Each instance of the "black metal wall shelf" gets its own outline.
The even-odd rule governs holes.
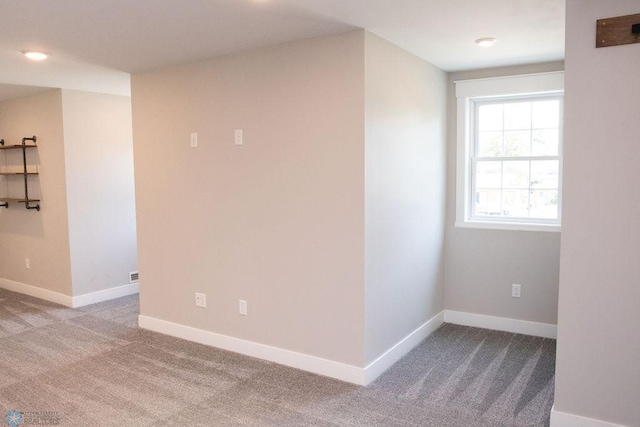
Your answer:
[[[28,176],[33,175],[38,175],[38,172],[32,172],[28,171],[26,157],[27,149],[37,148],[36,142],[37,140],[36,136],[22,138],[22,143],[19,145],[5,145],[4,139],[0,139],[0,150],[13,150],[18,149],[22,150],[23,168],[23,172],[1,172],[0,176],[23,176],[24,180],[24,198],[20,198],[0,197],[0,207],[8,208],[10,203],[24,203],[26,208],[26,209],[39,211],[40,207],[39,203],[41,199],[30,199],[28,191]],[[31,144],[27,144],[27,140],[33,143]],[[37,203],[34,205],[31,203]]]

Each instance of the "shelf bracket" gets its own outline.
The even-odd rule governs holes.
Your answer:
[[[0,207],[8,208],[9,207],[9,203],[7,202],[3,202],[5,203],[0,203]],[[0,146],[4,146],[5,141],[3,140],[5,139],[0,139]]]
[[[36,211],[40,211],[40,205],[36,204],[35,206],[31,206],[29,201],[28,188],[28,181],[26,155],[26,141],[31,141],[35,144],[37,139],[35,135],[31,137],[26,137],[22,138],[22,148],[24,172],[25,204],[26,209],[29,210],[35,209]]]
[[[36,206],[31,206],[29,202],[25,202],[26,208],[27,209],[29,210],[34,209],[37,211],[40,211],[40,205],[38,204],[34,205]]]

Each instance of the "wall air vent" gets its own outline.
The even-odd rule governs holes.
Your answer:
[[[134,271],[136,272],[130,272],[129,275],[129,284],[138,283],[139,279],[139,275],[138,271]]]

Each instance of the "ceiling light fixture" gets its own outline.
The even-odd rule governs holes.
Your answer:
[[[496,43],[497,39],[492,37],[485,37],[487,38],[482,38],[475,40],[475,43],[480,47],[486,48],[492,46]]]
[[[33,60],[40,61],[45,59],[49,57],[46,53],[34,51],[22,51],[23,54],[28,58]]]

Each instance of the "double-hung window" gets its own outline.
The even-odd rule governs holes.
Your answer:
[[[457,226],[468,227],[559,231],[561,218],[563,73],[547,73],[543,74],[456,82],[456,92],[458,99]]]

